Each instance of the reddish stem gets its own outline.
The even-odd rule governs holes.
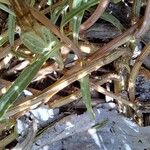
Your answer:
[[[101,0],[99,4],[94,12],[90,17],[91,18],[89,18],[82,24],[81,24],[80,28],[80,32],[82,32],[86,30],[92,26],[101,16],[105,10],[108,5],[110,1],[108,0]]]

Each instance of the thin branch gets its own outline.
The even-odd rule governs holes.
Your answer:
[[[134,65],[130,74],[129,81],[128,89],[129,93],[129,97],[131,101],[135,101],[135,84],[136,78],[139,72],[141,66],[144,60],[150,53],[150,42],[149,45],[148,43],[144,49],[143,49],[141,54],[137,60],[136,61]]]
[[[56,99],[52,101],[48,102],[48,106],[51,108],[57,108],[65,105],[75,101],[82,97],[81,94],[81,93],[79,90],[75,92],[74,93],[69,95],[70,96],[63,97],[59,99]]]
[[[33,23],[33,20],[31,14],[29,13],[30,11],[28,6],[26,2],[27,1],[17,0],[9,0],[10,3],[13,8],[14,11],[17,17],[16,20],[17,18],[17,23],[20,24],[18,25],[22,27],[22,29],[26,29],[27,25],[28,27],[32,27]]]
[[[0,79],[0,85],[1,83],[0,91],[0,95],[4,94],[7,90],[12,84],[13,82],[8,81],[1,78]],[[27,90],[28,90],[34,95],[40,92],[38,91],[40,90],[38,90],[31,88],[27,88]]]
[[[56,100],[50,101],[48,102],[48,106],[51,108],[54,108],[63,106],[67,104],[75,101],[82,97],[81,93],[79,90],[70,95],[62,98],[57,99],[59,98],[54,99]],[[91,79],[90,81],[94,82],[95,84],[95,82],[99,84],[100,85],[106,84],[105,83],[110,81],[111,80],[118,80],[116,81],[120,80],[120,77],[116,74],[109,73],[109,74],[101,76],[100,78],[95,80],[96,79]],[[94,90],[93,86],[90,86],[90,90],[92,91]]]
[[[6,114],[6,116],[11,116],[21,111],[29,110],[31,107],[40,105],[40,104],[48,102],[51,97],[61,90],[75,81],[80,79],[87,75],[88,74],[96,70],[105,65],[110,63],[126,53],[127,52],[126,49],[119,49],[114,51],[108,55],[104,57],[97,56],[94,60],[90,61],[87,61],[86,65],[82,68],[79,62],[76,66],[67,72],[66,75],[52,85],[41,92],[35,96],[27,97],[28,98],[24,99],[24,102],[17,105],[14,104],[14,108],[13,106]]]
[[[118,95],[116,95],[113,93],[108,91],[96,83],[91,83],[95,89],[96,90],[101,93],[108,96],[113,97],[111,98],[115,99],[120,102],[128,106],[129,106],[135,110],[137,110],[137,106],[133,103],[125,99]]]
[[[130,28],[122,34],[114,39],[104,46],[99,49],[94,53],[93,53],[89,59],[91,59],[91,60],[98,56],[105,56],[103,55],[107,54],[112,50],[118,47],[132,39],[134,32],[135,34],[136,29],[139,25],[140,22],[137,23]]]
[[[80,28],[80,32],[82,32],[86,30],[92,26],[101,16],[105,10],[108,5],[110,1],[111,0],[101,0],[99,4],[94,12],[90,17],[91,18],[89,18],[82,24],[81,24]]]

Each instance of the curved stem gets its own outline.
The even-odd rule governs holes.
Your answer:
[[[84,32],[82,31],[86,30],[92,26],[101,16],[105,10],[108,5],[110,1],[108,0],[101,0],[99,4],[94,12],[90,17],[91,18],[89,18],[82,24],[81,24],[80,28],[80,32]]]

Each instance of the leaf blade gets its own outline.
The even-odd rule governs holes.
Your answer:
[[[39,58],[31,64],[31,65],[24,69],[17,79],[15,81],[13,84],[8,90],[0,99],[0,120],[2,120],[4,116],[4,115],[9,108],[15,101],[17,98],[28,85],[31,81],[38,71],[42,66],[44,62],[60,48],[60,44],[57,45],[50,51],[41,57]]]
[[[15,28],[15,17],[11,14],[9,14],[8,19],[8,36],[10,45],[13,46],[14,42]]]
[[[69,12],[63,19],[61,23],[61,28],[67,23],[76,15],[77,15],[86,10],[90,7],[95,5],[100,2],[98,1],[100,0],[90,0],[86,3],[85,3],[79,7]]]
[[[13,15],[14,17],[15,15],[15,13],[11,11],[8,7],[1,3],[0,4],[0,9],[1,9],[7,12],[8,13]]]
[[[125,30],[124,29],[123,25],[122,25],[118,19],[111,14],[110,14],[106,12],[105,11],[101,17],[102,19],[109,22],[119,29],[121,31]]]
[[[80,88],[82,95],[82,97],[86,106],[87,110],[91,115],[94,119],[95,117],[95,115],[93,110],[92,107],[91,100],[92,102],[91,97],[90,91],[89,80],[89,75],[86,76],[81,79],[80,80]]]

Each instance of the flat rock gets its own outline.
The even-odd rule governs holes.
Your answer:
[[[91,118],[89,114],[87,112],[81,115],[76,115],[76,114],[68,116],[64,118],[60,121],[56,123],[45,132],[39,137],[36,139],[34,144],[32,148],[32,150],[40,149],[41,150],[74,150],[78,149],[83,150],[143,150],[149,148],[150,148],[150,127],[140,127],[132,121],[129,119],[119,114],[114,110],[110,111],[107,109],[101,108],[97,108],[99,109],[94,109],[96,116],[95,120]],[[107,119],[108,120],[105,125],[99,128],[93,128],[94,124],[103,122],[103,121]]]

